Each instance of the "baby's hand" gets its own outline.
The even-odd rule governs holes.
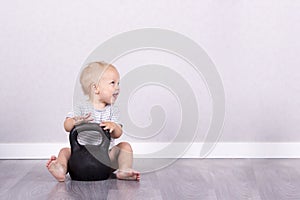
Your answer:
[[[109,130],[109,133],[111,133],[115,130],[116,126],[117,125],[113,122],[102,122],[101,121],[100,126],[105,128],[102,129],[107,130]]]
[[[77,116],[73,117],[74,121],[75,121],[75,125],[78,125],[82,123],[87,123],[94,120],[93,119],[91,116],[91,113],[89,113],[84,116]]]

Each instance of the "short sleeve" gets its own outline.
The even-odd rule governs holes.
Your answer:
[[[71,118],[77,116],[82,116],[82,106],[79,105],[81,104],[77,104],[73,105],[73,110],[67,113],[66,117],[69,118]]]

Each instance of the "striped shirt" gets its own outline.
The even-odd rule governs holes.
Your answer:
[[[98,123],[110,121],[121,125],[119,122],[119,111],[116,106],[111,105],[107,105],[104,109],[100,110],[95,109],[92,104],[88,101],[84,101],[74,106],[73,111],[68,113],[67,117],[71,118],[77,116],[84,116],[90,113],[93,120],[91,123]],[[82,132],[78,135],[77,139],[79,143],[79,144],[84,145],[88,144],[92,145],[96,145],[101,144],[102,141],[101,136],[98,132],[94,131],[90,131],[88,132]],[[109,149],[110,149],[115,145],[114,140],[115,139],[111,138],[110,146]]]

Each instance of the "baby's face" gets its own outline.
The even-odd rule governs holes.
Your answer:
[[[98,87],[100,93],[99,96],[99,101],[104,103],[107,104],[113,104],[116,100],[119,94],[120,89],[119,88],[120,77],[118,71],[113,67],[108,67],[102,75],[99,82]]]

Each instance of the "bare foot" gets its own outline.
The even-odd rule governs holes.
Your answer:
[[[57,159],[56,156],[52,155],[50,159],[47,161],[46,165],[47,169],[52,161]]]
[[[50,156],[52,157],[47,161],[46,168],[47,166],[48,170],[53,176],[54,177],[60,182],[63,182],[65,179],[66,173],[66,169],[59,163],[58,163],[56,159],[58,159],[54,156]]]
[[[127,169],[129,170],[118,170],[116,174],[116,177],[121,180],[129,180],[140,181],[140,173],[131,169]]]

